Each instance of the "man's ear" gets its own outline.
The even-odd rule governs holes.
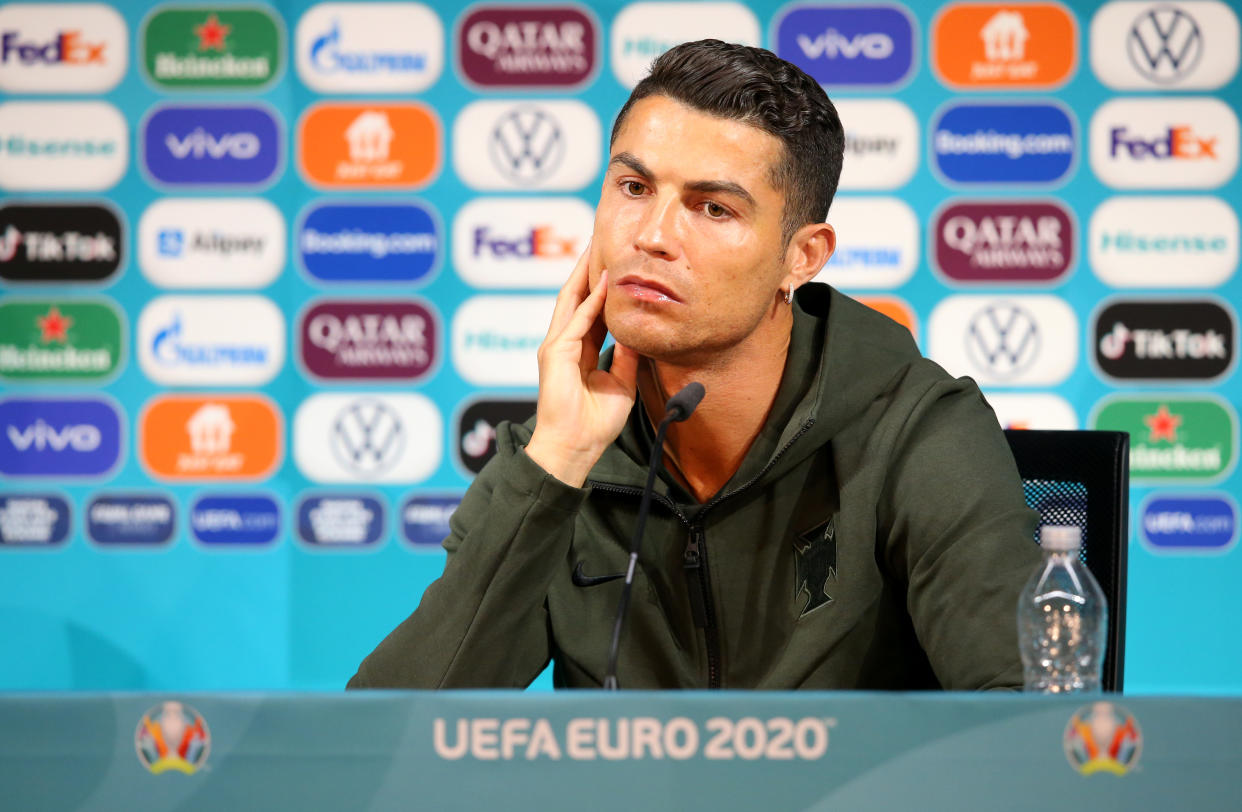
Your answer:
[[[835,229],[826,222],[807,224],[794,233],[787,249],[785,260],[787,274],[782,284],[783,288],[791,285],[796,288],[811,280],[824,266],[836,249],[836,238]]]

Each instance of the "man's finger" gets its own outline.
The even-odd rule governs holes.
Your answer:
[[[607,271],[603,270],[595,288],[573,312],[572,316],[557,338],[570,341],[581,341],[591,329],[602,311],[606,296],[607,280]]]
[[[609,372],[621,382],[628,392],[632,393],[636,392],[639,355],[635,350],[615,342],[612,360]]]
[[[572,272],[558,293],[547,335],[550,338],[560,333],[578,307],[588,294],[589,282],[589,273],[590,243],[580,256]]]

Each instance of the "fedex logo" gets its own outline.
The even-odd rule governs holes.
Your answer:
[[[1237,116],[1229,105],[1217,98],[1123,98],[1104,103],[1093,116],[1090,127],[1090,157],[1092,170],[1106,184],[1117,189],[1207,189],[1221,187],[1235,174],[1239,157],[1239,124]]]
[[[558,288],[569,275],[577,258],[589,241],[594,226],[594,210],[581,199],[566,197],[528,198],[479,198],[471,201],[459,210],[452,227],[453,265],[464,281],[477,288]]]
[[[1217,137],[1201,137],[1189,126],[1169,127],[1165,134],[1152,139],[1148,139],[1138,135],[1132,135],[1126,126],[1111,128],[1110,154],[1115,156],[1122,150],[1127,151],[1131,158],[1138,159],[1216,159]]]
[[[489,254],[499,259],[510,258],[573,258],[577,256],[579,240],[572,236],[560,235],[552,225],[538,225],[516,237],[511,238],[497,234],[491,227],[485,226],[474,229],[473,251],[476,257]]]
[[[104,64],[104,52],[107,42],[88,41],[83,38],[81,31],[60,31],[52,40],[44,42],[22,41],[18,31],[5,31],[0,37],[0,64],[9,64],[11,59],[24,65],[41,64]]]

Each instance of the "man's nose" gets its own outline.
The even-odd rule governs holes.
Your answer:
[[[679,254],[678,223],[677,219],[681,203],[673,196],[656,196],[648,206],[640,223],[634,242],[638,249],[664,259],[673,259]]]

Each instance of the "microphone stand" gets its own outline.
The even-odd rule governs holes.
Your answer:
[[[620,639],[630,603],[644,529],[650,506],[656,476],[662,463],[663,445],[668,428],[672,423],[684,421],[690,417],[705,393],[703,385],[693,381],[671,398],[666,405],[665,416],[658,426],[650,458],[647,480],[643,491],[631,544],[631,552],[619,603],[609,650],[608,663],[602,689],[615,691],[619,689],[616,673]]]

